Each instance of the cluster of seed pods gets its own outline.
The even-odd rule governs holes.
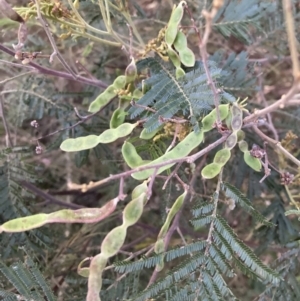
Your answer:
[[[188,47],[187,43],[187,39],[183,32],[179,30],[179,26],[184,12],[184,8],[187,4],[186,1],[182,1],[176,6],[174,6],[169,22],[168,22],[165,34],[165,41],[168,47],[167,52],[170,59],[174,65],[176,69],[176,78],[179,78],[185,74],[185,71],[181,68],[181,64],[187,67],[193,67],[195,63],[195,57],[193,51]]]
[[[117,254],[124,242],[126,237],[127,228],[133,225],[138,221],[141,216],[143,212],[144,206],[147,201],[147,192],[148,188],[145,181],[134,189],[132,193],[132,200],[128,203],[124,209],[123,214],[123,221],[122,225],[115,228],[110,231],[106,236],[103,241],[101,245],[101,253],[94,257],[91,261],[90,266],[88,270],[88,292],[86,300],[89,301],[99,301],[101,300],[99,296],[102,285],[102,274],[105,267],[109,258]]]
[[[165,252],[165,244],[164,240],[169,229],[171,222],[176,214],[181,208],[183,204],[185,198],[187,194],[187,190],[185,190],[176,200],[172,206],[168,214],[165,222],[163,226],[162,226],[156,241],[154,248],[155,253],[158,254]],[[158,272],[162,270],[164,266],[164,261],[163,256],[156,266],[156,271],[159,271]]]
[[[64,140],[60,146],[61,150],[68,152],[72,152],[85,150],[90,149],[96,147],[100,143],[104,144],[108,144],[113,142],[120,138],[128,136],[134,129],[139,123],[130,124],[132,123],[124,123],[115,128],[106,130],[101,134],[99,136],[95,135],[91,135],[80,137],[75,138],[71,138]]]
[[[122,154],[125,161],[129,167],[134,168],[141,166],[149,166],[162,163],[170,160],[179,159],[189,155],[191,151],[197,147],[202,142],[204,137],[204,133],[213,129],[213,126],[216,121],[216,110],[214,109],[208,115],[203,118],[202,122],[202,126],[201,130],[197,133],[193,131],[190,133],[180,142],[171,150],[160,157],[150,162],[143,160],[137,152],[134,146],[130,142],[125,141],[122,148]],[[132,174],[132,177],[137,180],[144,180],[150,177],[155,171],[154,167],[149,169],[137,172]],[[229,104],[221,104],[219,107],[220,117],[222,121],[227,117],[229,108]],[[159,168],[156,172],[156,174],[159,174],[175,165],[177,163],[170,163]],[[148,137],[145,133],[143,136],[146,136],[147,139],[153,135],[154,137],[155,133],[151,132]]]
[[[218,175],[221,171],[222,167],[227,163],[231,156],[231,150],[236,144],[238,140],[238,134],[241,130],[242,126],[243,115],[242,110],[237,103],[233,103],[230,108],[230,113],[228,110],[226,118],[226,122],[228,126],[232,131],[231,135],[226,139],[224,148],[218,151],[215,156],[213,162],[207,165],[203,168],[201,173],[203,178],[207,179],[211,179]],[[217,120],[215,119],[214,123]]]

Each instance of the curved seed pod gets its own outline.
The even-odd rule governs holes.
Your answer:
[[[124,123],[118,127],[114,129],[109,129],[104,131],[101,135],[97,136],[95,135],[91,135],[83,137],[74,138],[70,138],[63,141],[60,147],[62,151],[71,152],[80,151],[93,148],[100,143],[107,144],[115,141],[120,138],[124,137],[130,134],[137,125],[139,123],[132,124],[128,123]]]
[[[185,75],[185,71],[180,67],[176,68],[176,79],[178,79],[184,76]]]
[[[225,123],[228,129],[232,129],[231,128],[232,114],[230,109],[229,112],[225,120]]]
[[[102,273],[107,263],[107,258],[102,255],[103,254],[99,254],[94,257],[93,258],[90,264],[89,270],[88,287],[88,292],[87,294],[86,301],[101,301],[99,295],[100,291],[102,287]]]
[[[262,166],[261,161],[257,158],[253,157],[250,153],[250,151],[245,151],[244,154],[244,159],[245,163],[249,166],[254,170],[258,172],[261,170]]]
[[[144,166],[158,164],[171,159],[178,159],[186,156],[203,141],[203,131],[196,133],[193,131],[188,135],[178,144],[170,151],[167,153],[148,164]],[[132,178],[139,180],[144,180],[148,178],[153,174],[154,170],[155,169],[148,169],[132,174]],[[157,174],[159,174],[173,166],[176,163],[173,163],[162,167],[158,169]]]
[[[221,166],[223,166],[227,163],[231,156],[231,152],[230,149],[226,148],[219,150],[216,154],[214,158],[213,162]]]
[[[169,47],[167,51],[169,57],[175,67],[178,68],[182,65],[181,64],[180,58],[176,51],[174,50],[170,47]]]
[[[184,50],[184,49],[188,48],[187,41],[187,39],[184,33],[180,31],[179,31],[176,36],[176,38],[174,42],[174,46],[176,50],[180,53],[180,51]]]
[[[81,267],[86,261],[90,261],[90,258],[89,257],[84,259],[78,264],[77,269],[77,274],[79,274],[81,276],[85,278],[88,278],[89,276],[89,267]]]
[[[188,48],[185,48],[179,52],[179,55],[181,63],[187,67],[193,67],[195,64],[195,56],[192,50]]]
[[[239,145],[240,150],[243,152],[247,152],[248,150],[248,145],[246,141],[243,140],[238,143]]]
[[[119,250],[124,243],[126,236],[127,229],[128,228],[123,225],[121,225],[111,230],[106,236],[103,241],[101,245],[101,253],[104,257],[108,258],[114,256]]]
[[[114,80],[113,84],[107,87],[105,91],[100,94],[90,105],[88,111],[93,113],[98,111],[103,107],[107,105],[110,101],[113,98],[117,95],[117,91],[124,88],[126,84],[126,76],[122,75],[120,75]]]
[[[115,198],[110,201],[100,208],[84,208],[75,210],[67,209],[60,210],[52,213],[46,214],[43,213],[14,219],[9,221],[5,223],[0,226],[0,232],[9,232],[11,233],[22,232],[37,228],[49,223],[93,223],[98,222],[102,220],[108,216],[114,211],[119,200],[119,198]]]
[[[116,90],[111,84],[107,89],[98,96],[90,105],[88,111],[92,113],[94,113],[98,111],[109,103],[113,97],[114,98],[117,95]]]
[[[205,132],[210,131],[213,127],[213,126],[217,119],[216,110],[217,109],[213,109],[211,112],[202,119],[202,128],[203,132]],[[219,104],[219,109],[220,117],[221,121],[225,119],[227,116],[229,112],[229,104],[221,104],[220,106]]]
[[[138,221],[141,216],[143,212],[145,199],[146,199],[146,193],[142,193],[140,196],[135,199],[134,199],[128,203],[124,209],[123,214],[123,225],[126,227],[128,227],[134,224]]]
[[[126,83],[126,76],[122,75],[121,75],[117,77],[114,81],[112,85],[115,89],[123,89],[125,87]]]
[[[144,181],[143,183],[135,187],[132,192],[132,199],[134,199],[138,198],[141,194],[145,193],[146,194],[148,189],[147,182],[148,181]]]
[[[134,145],[127,141],[126,140],[123,144],[122,149],[122,155],[127,165],[132,169],[147,163],[140,157],[140,156],[136,151]]]
[[[146,128],[143,129],[139,137],[144,140],[149,140],[153,138],[163,127],[164,126],[160,126],[160,127],[154,130],[155,131],[148,132]]]
[[[245,137],[245,132],[243,130],[239,130],[237,133],[237,137],[238,141],[242,141]]]
[[[137,75],[137,69],[134,58],[133,57],[131,62],[127,67],[125,71],[126,83],[128,83],[132,82],[136,79]]]
[[[237,142],[237,132],[233,132],[227,139],[225,143],[225,147],[231,150],[236,144]]]
[[[211,179],[215,177],[220,173],[222,167],[223,166],[216,163],[211,163],[203,168],[201,174],[204,179]]]
[[[166,220],[159,233],[158,238],[159,239],[161,239],[165,237],[172,221],[175,215],[180,209],[182,206],[184,202],[184,200],[187,194],[187,190],[185,190],[184,193],[179,196],[174,203],[171,208],[167,216]]]
[[[110,121],[110,128],[112,129],[116,128],[122,124],[124,123],[125,117],[127,114],[123,108],[117,108],[113,113],[111,118]]]
[[[176,37],[178,31],[178,27],[181,20],[183,16],[184,11],[184,7],[186,4],[186,2],[185,1],[181,1],[175,9],[173,9],[170,19],[168,23],[167,28],[165,34],[165,42],[170,46],[172,45]]]

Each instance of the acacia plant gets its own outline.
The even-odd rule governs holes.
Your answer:
[[[2,140],[0,174],[0,240],[1,300],[220,300],[300,300],[298,231],[300,172],[299,150],[300,88],[299,45],[300,11],[299,2],[290,0],[228,0],[164,2],[154,2],[107,0],[35,0],[16,3],[0,0],[2,34],[0,43]]]

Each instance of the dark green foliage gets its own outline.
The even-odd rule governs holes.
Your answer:
[[[141,114],[142,119],[146,119],[144,126],[149,132],[155,130],[162,124],[162,120],[172,118],[177,115],[183,115],[189,120],[195,131],[199,131],[199,118],[210,111],[213,107],[214,103],[214,96],[207,82],[205,71],[201,62],[197,62],[195,69],[190,71],[183,77],[178,80],[175,77],[175,70],[164,64],[161,59],[148,58],[138,62],[137,66],[139,70],[148,68],[152,76],[144,82],[149,91],[137,102],[138,107],[133,106],[128,112],[133,119]],[[209,62],[209,69],[213,80],[218,80],[221,75],[221,69],[217,68],[214,62]],[[221,103],[226,103],[236,101],[233,96],[225,92],[219,94]],[[156,113],[149,112],[145,107],[150,107]]]
[[[53,294],[51,289],[46,282],[41,272],[28,254],[24,263],[20,262],[13,263],[9,268],[1,259],[0,262],[0,270],[7,280],[11,283],[18,293],[9,293],[0,289],[0,295],[5,299],[0,299],[4,301],[16,300],[20,300],[20,295],[29,300],[40,301],[40,300],[55,301],[56,299]]]

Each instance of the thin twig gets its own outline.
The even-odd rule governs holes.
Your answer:
[[[79,82],[102,88],[106,88],[109,86],[108,85],[100,80],[95,80],[80,76],[77,76],[76,80],[73,77],[70,73],[68,73],[51,69],[44,67],[32,62],[29,62],[28,65],[24,65],[6,62],[4,60],[4,62],[17,67],[30,68],[29,66],[35,68],[38,73],[51,76],[62,78]],[[5,46],[1,44],[0,45],[0,50],[14,57],[15,56],[15,52]]]
[[[151,164],[143,166],[138,167],[115,175],[111,175],[108,177],[99,181],[95,182],[90,182],[89,184],[79,185],[78,188],[79,189],[83,191],[86,191],[91,189],[95,189],[102,185],[107,183],[121,178],[122,177],[127,177],[134,173],[145,170],[159,168],[170,164],[186,162],[191,163],[212,150],[213,149],[224,142],[227,138],[230,133],[227,134],[197,153],[193,155],[177,159],[173,159],[167,160],[161,163],[151,165]]]
[[[294,23],[293,11],[292,6],[292,1],[290,0],[283,0],[283,8],[286,24],[286,30],[287,32],[290,51],[293,69],[293,74],[295,82],[296,82],[300,83],[300,70],[298,56],[297,45],[298,43],[295,35],[296,31]]]
[[[77,75],[78,76],[71,68],[67,63],[59,51],[57,46],[52,35],[52,34],[49,29],[49,26],[42,15],[41,12],[39,1],[40,0],[34,0],[34,1],[36,5],[37,15],[39,17],[37,17],[41,24],[50,42],[54,52],[53,53],[50,58],[50,59],[53,58],[53,54],[57,56],[59,60],[67,71],[71,74],[74,79],[77,79]]]

